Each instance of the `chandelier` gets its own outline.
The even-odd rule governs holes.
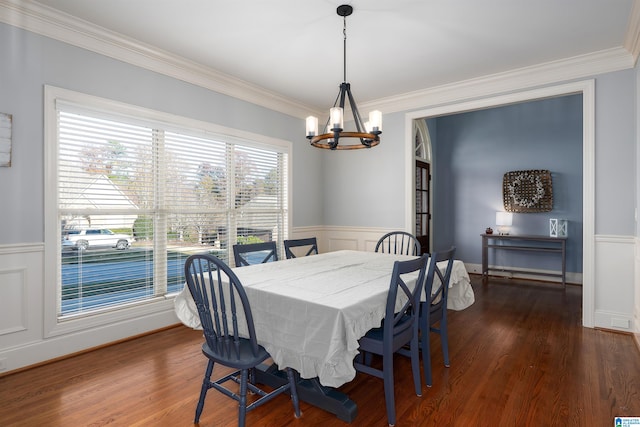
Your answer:
[[[346,80],[346,17],[352,15],[353,9],[351,5],[342,5],[337,8],[337,14],[343,17],[343,83],[341,83],[338,95],[330,112],[329,117],[324,128],[326,133],[318,134],[318,118],[313,116],[306,117],[306,133],[311,145],[323,149],[340,150],[369,148],[377,145],[381,142],[379,136],[382,132],[382,115],[380,111],[376,110],[369,112],[369,122],[363,122],[351,92],[350,84]],[[356,131],[344,131],[344,106],[347,99],[352,113]],[[343,138],[350,138],[359,139],[359,143],[339,144]]]

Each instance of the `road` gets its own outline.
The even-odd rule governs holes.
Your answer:
[[[153,296],[153,259],[145,255],[145,251],[141,251],[141,257],[132,257],[129,250],[126,258],[118,260],[117,256],[106,257],[107,260],[99,262],[85,262],[63,263],[61,268],[62,288],[62,314],[68,314],[82,310],[117,303],[140,300]],[[167,261],[167,280],[169,292],[176,292],[181,289],[184,282],[184,261],[187,255],[181,254],[172,256]],[[83,253],[85,257],[91,260],[91,256],[102,255],[109,252],[96,250],[91,253]]]
[[[61,271],[62,281],[62,300],[61,311],[64,315],[102,306],[111,306],[126,302],[132,302],[147,299],[154,296],[153,281],[153,260],[152,251],[142,248],[132,248],[125,251],[110,249],[93,249],[81,252],[73,251],[64,251]],[[180,291],[184,284],[184,263],[189,254],[185,252],[170,252],[167,262],[167,285],[169,293]],[[261,262],[265,254],[257,253],[246,257],[252,263]]]

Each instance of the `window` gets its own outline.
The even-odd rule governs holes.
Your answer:
[[[209,252],[229,262],[232,245],[238,242],[285,240],[288,232],[288,143],[226,129],[222,132],[211,125],[55,89],[47,88],[54,100],[55,137],[48,148],[48,165],[57,172],[55,182],[49,184],[56,194],[55,209],[58,247],[55,266],[58,271],[56,320],[61,321],[147,303],[181,290],[184,283],[183,267],[185,258],[196,252]]]
[[[413,137],[415,153],[415,159],[430,163],[431,161],[431,144],[430,135],[425,118],[413,119]]]

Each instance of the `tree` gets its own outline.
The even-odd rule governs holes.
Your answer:
[[[263,193],[267,195],[276,195],[279,187],[278,184],[279,180],[277,168],[272,168],[265,176],[262,182]]]
[[[199,201],[207,203],[207,206],[212,207],[219,205],[221,203],[226,203],[227,183],[227,176],[226,169],[221,166],[214,166],[207,162],[203,162],[198,166],[197,177],[197,182],[195,186],[196,194],[198,194]]]
[[[85,147],[81,153],[81,159],[83,170],[91,174],[97,174],[104,175],[115,181],[124,178],[128,175],[129,164],[126,160],[126,148],[121,142],[113,140],[108,140],[106,144],[102,144]]]
[[[238,208],[249,202],[258,192],[256,180],[257,182],[257,168],[247,153],[236,151],[235,154],[235,207]]]

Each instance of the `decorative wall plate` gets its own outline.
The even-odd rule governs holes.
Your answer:
[[[546,170],[525,170],[521,171],[513,171],[505,173],[503,180],[503,199],[505,212],[547,212],[553,210],[552,180],[550,171]]]

